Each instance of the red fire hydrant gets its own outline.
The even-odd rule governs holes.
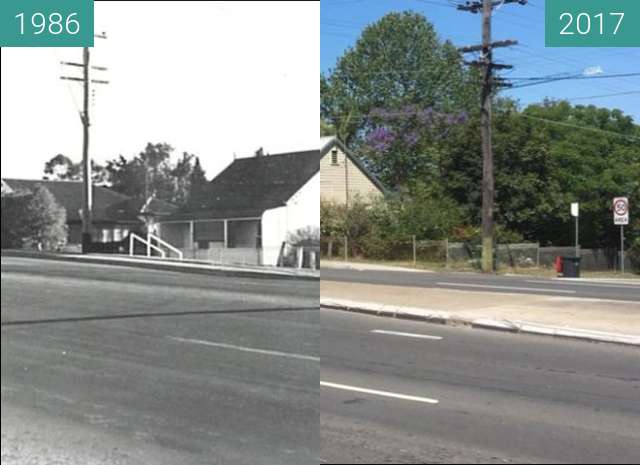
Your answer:
[[[561,256],[557,256],[555,260],[555,269],[559,275],[563,273],[563,261]]]

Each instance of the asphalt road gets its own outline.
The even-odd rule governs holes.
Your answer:
[[[640,463],[640,351],[635,348],[455,328],[328,310],[321,310],[321,422],[322,428],[321,459],[325,463]],[[406,334],[430,336],[426,338],[411,337]]]
[[[473,273],[424,273],[395,271],[375,271],[371,270],[363,271],[347,269],[322,269],[321,274],[323,280],[372,284],[415,287],[436,288],[471,291],[546,295],[583,298],[592,298],[623,301],[640,301],[640,280],[636,283],[609,283],[601,281],[582,281],[542,278],[526,276],[507,276],[485,275]]]
[[[319,457],[319,284],[315,282],[202,276],[117,267],[3,257],[1,278],[2,350],[2,464],[13,465],[73,463],[94,464],[291,464],[318,463]]]

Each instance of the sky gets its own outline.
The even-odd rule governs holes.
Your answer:
[[[625,74],[640,71],[640,48],[546,48],[544,44],[544,0],[529,0],[528,5],[506,4],[494,11],[493,40],[515,39],[519,42],[518,46],[497,49],[494,53],[494,61],[515,65],[513,69],[500,74],[506,77],[532,77],[553,75],[561,73],[582,73],[586,68],[601,67],[603,74]],[[389,12],[410,10],[424,14],[434,25],[441,39],[450,40],[457,46],[475,45],[481,43],[481,15],[458,11],[452,4],[455,0],[321,0],[321,70],[326,73],[334,67],[339,57],[350,47],[354,46],[363,27],[379,19]],[[622,78],[562,81],[504,91],[504,95],[517,99],[523,105],[542,101],[546,97],[558,99],[563,98],[569,99],[573,104],[592,104],[608,108],[617,108],[633,118],[640,125],[640,76]],[[621,94],[615,96],[601,97],[610,94]]]
[[[318,2],[154,2],[95,2],[95,32],[106,31],[108,40],[97,39],[91,55],[92,64],[109,68],[108,72],[95,72],[93,77],[110,80],[109,86],[95,86],[96,95],[92,103],[91,156],[101,164],[120,155],[130,158],[142,151],[148,142],[166,142],[176,148],[176,157],[186,151],[199,156],[210,179],[238,157],[250,156],[261,146],[270,154],[318,148],[318,135],[320,26]],[[82,105],[81,84],[59,80],[60,75],[79,75],[80,68],[61,67],[60,61],[82,61],[82,51],[78,48],[1,48],[1,177],[38,179],[42,177],[45,162],[60,153],[80,162],[82,150],[82,128],[78,112]]]

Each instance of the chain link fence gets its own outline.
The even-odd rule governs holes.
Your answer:
[[[368,260],[401,262],[415,265],[436,265],[453,268],[480,268],[482,248],[478,243],[452,242],[448,240],[418,240],[414,237],[398,240],[374,239],[370,238],[355,240],[344,237],[321,237],[321,254],[323,259],[332,260]],[[541,249],[537,243],[523,243],[521,244],[497,244],[495,252],[496,267],[540,267],[540,253]]]
[[[321,237],[321,257],[325,260],[340,260],[344,261],[357,260],[385,261],[417,266],[439,266],[455,269],[481,269],[482,246],[476,242],[462,242],[421,240],[411,237],[399,240],[395,239],[367,238],[355,240],[342,236],[340,237]],[[541,247],[539,243],[496,244],[494,257],[496,269],[515,268],[553,268],[557,256],[574,257],[576,252],[574,247]],[[591,271],[614,271],[620,269],[620,254],[618,250],[600,249],[578,249],[582,259],[581,269]],[[639,271],[637,263],[633,261],[631,256],[625,255],[625,269]]]

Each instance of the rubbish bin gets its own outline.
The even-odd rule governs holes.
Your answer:
[[[580,267],[581,257],[562,257],[563,265],[563,277],[568,278],[580,278]]]

